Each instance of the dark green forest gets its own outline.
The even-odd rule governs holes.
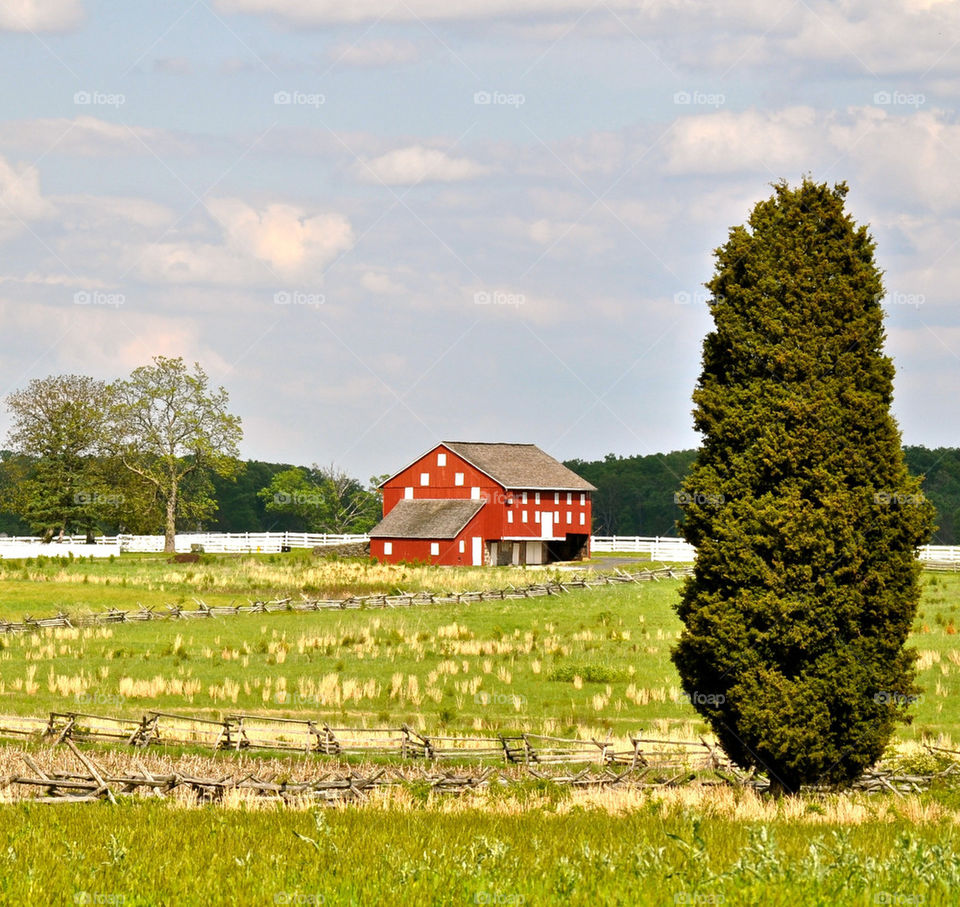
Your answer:
[[[594,519],[593,532],[598,535],[676,536],[681,512],[674,498],[696,454],[694,449],[642,456],[620,457],[610,454],[598,461],[570,460],[564,464],[597,486],[593,510]],[[270,485],[274,476],[294,468],[289,464],[246,460],[245,467],[234,481],[215,475],[210,477],[218,507],[215,515],[202,526],[204,530],[229,532],[258,531],[305,531],[308,527],[297,514],[267,509],[267,502],[259,492]],[[924,492],[936,507],[938,527],[933,538],[934,544],[956,544],[960,527],[960,449],[908,446],[903,449],[912,475],[924,476]],[[14,513],[0,511],[0,531],[9,535],[29,535],[29,527]],[[14,455],[4,451],[0,455],[0,486],[16,480],[17,471],[11,468]]]
[[[696,455],[693,449],[643,456],[621,457],[610,454],[598,461],[568,460],[565,464],[597,487],[593,509],[593,534],[599,535],[676,536],[681,511],[674,498]],[[932,544],[956,544],[960,527],[960,449],[952,448],[929,449],[921,446],[905,446],[904,451],[911,474],[924,477],[923,490],[937,510],[936,529]]]

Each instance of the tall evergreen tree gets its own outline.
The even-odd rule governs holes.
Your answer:
[[[716,272],[708,285],[715,328],[704,340],[702,373],[693,395],[695,424],[704,441],[679,497],[684,507],[683,535],[698,549],[695,568],[677,609],[685,628],[672,656],[688,695],[734,763],[768,772],[774,792],[796,791],[802,783],[848,783],[880,757],[915,690],[914,652],[904,649],[919,599],[917,547],[929,537],[933,510],[905,466],[898,429],[890,413],[894,367],[883,351],[882,283],[868,229],[855,224],[843,209],[847,185],[828,186],[805,179],[799,189],[776,183],[774,196],[755,206],[746,225],[735,227],[716,255]]]

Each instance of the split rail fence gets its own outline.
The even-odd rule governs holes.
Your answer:
[[[597,573],[517,587],[512,585],[493,590],[400,593],[391,595],[375,594],[328,600],[319,599],[255,601],[245,605],[212,607],[197,599],[195,609],[171,604],[160,610],[141,606],[128,610],[115,609],[89,614],[70,615],[63,612],[48,617],[36,618],[28,615],[17,621],[0,620],[0,634],[35,632],[49,628],[75,628],[157,620],[186,620],[281,612],[307,612],[406,607],[520,599],[560,595],[576,589],[585,589],[620,584],[639,583],[686,576],[691,572],[690,566],[629,572]]]
[[[526,735],[516,738],[498,737],[506,764],[502,772],[493,766],[437,768],[440,742],[475,738],[427,738],[401,727],[410,748],[405,757],[430,760],[431,766],[376,766],[324,772],[317,777],[278,780],[278,771],[206,777],[181,771],[150,771],[137,759],[138,771],[107,771],[77,747],[75,741],[121,740],[132,724],[137,726],[126,742],[136,745],[157,742],[155,719],[176,717],[152,712],[140,723],[72,713],[52,714],[43,734],[68,747],[78,764],[73,771],[42,769],[28,752],[19,755],[31,773],[0,777],[0,792],[13,790],[13,798],[45,803],[109,801],[140,795],[159,797],[176,796],[197,802],[222,802],[228,794],[283,803],[340,804],[365,801],[372,792],[401,784],[426,784],[435,793],[458,794],[489,789],[494,785],[506,789],[531,778],[577,789],[646,789],[696,784],[748,787],[762,793],[770,788],[764,776],[740,772],[727,763],[716,748],[705,742],[632,739],[632,751],[616,751],[609,742],[573,740]],[[951,757],[945,769],[928,774],[906,774],[876,766],[852,786],[865,792],[918,793],[935,783],[957,784],[960,773],[960,752],[927,748]],[[223,722],[184,718],[197,724],[220,725],[215,744],[241,748],[253,745],[241,721],[257,716],[236,716]],[[344,756],[348,751],[334,729],[324,727],[322,734],[314,727],[307,732],[320,753],[336,741],[334,756]],[[381,742],[355,749],[366,757],[384,752]],[[587,766],[574,773],[569,766],[589,761],[601,753],[599,768]],[[395,729],[369,729],[369,734],[395,735]],[[94,718],[100,722],[99,728],[80,722]],[[28,733],[21,723],[16,733]],[[0,718],[0,729],[9,719]],[[349,729],[355,735],[362,729]]]
[[[255,751],[314,754],[333,757],[386,758],[403,762],[413,761],[500,762],[509,765],[541,766],[572,764],[627,767],[632,770],[647,767],[684,772],[694,768],[720,768],[728,763],[717,748],[705,741],[672,741],[631,735],[628,743],[623,741],[556,737],[524,733],[513,735],[425,735],[405,725],[378,728],[334,727],[320,720],[239,714],[219,719],[148,710],[140,719],[107,716],[78,712],[51,712],[47,718],[24,716],[0,716],[0,737],[50,741],[56,744],[75,741],[117,744],[140,748],[155,746],[201,746],[216,750]]]

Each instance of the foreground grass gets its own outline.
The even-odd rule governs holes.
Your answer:
[[[0,901],[5,903],[222,904],[367,904],[395,902],[427,904],[800,904],[862,905],[882,903],[953,904],[960,881],[960,851],[956,823],[946,820],[919,823],[902,815],[851,825],[778,819],[754,821],[651,800],[619,814],[557,802],[528,809],[497,810],[448,803],[413,809],[397,804],[308,811],[205,808],[194,811],[151,802],[60,807],[21,804],[0,807]]]

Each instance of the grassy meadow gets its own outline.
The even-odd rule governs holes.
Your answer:
[[[801,802],[779,807],[750,798],[740,803],[703,798],[694,804],[677,791],[616,806],[595,799],[577,803],[568,798],[422,803],[410,791],[397,791],[387,800],[345,809],[180,809],[153,801],[49,807],[30,803],[0,807],[0,903],[221,904],[515,904],[537,905],[664,904],[796,905],[955,904],[960,880],[960,842],[956,814],[932,801]]]
[[[358,806],[284,808],[237,798],[215,807],[149,800],[51,806],[14,800],[0,788],[0,904],[371,904],[401,899],[424,904],[704,904],[793,905],[953,904],[960,885],[960,791],[945,786],[914,796],[854,793],[810,794],[778,801],[741,789],[695,785],[673,789],[574,791],[540,780],[452,799],[414,781],[384,790]],[[669,580],[524,600],[301,614],[282,613],[46,631],[0,637],[0,714],[43,715],[51,709],[137,717],[150,708],[216,716],[243,711],[366,726],[409,724],[426,732],[526,731],[588,737],[637,733],[689,738],[706,730],[682,695],[668,654],[681,626],[673,610],[680,582]],[[162,556],[126,556],[114,561],[0,562],[0,617],[191,603],[226,604],[259,598],[334,597],[370,592],[493,588],[536,581],[547,571],[502,569],[455,570],[316,559],[294,554],[206,558],[200,564],[174,564]],[[911,644],[918,652],[923,695],[910,708],[916,720],[901,731],[900,769],[921,772],[931,760],[914,741],[960,741],[960,653],[956,637],[960,575],[927,573]],[[228,774],[267,770],[287,776],[346,767],[314,755],[277,756],[254,763],[249,755],[172,747],[137,752],[98,744],[88,749],[103,765],[125,760],[152,770]],[[22,771],[25,752],[45,765],[70,756],[39,742],[0,746],[0,776]]]
[[[555,572],[507,568],[436,568],[420,565],[384,565],[357,559],[320,559],[304,549],[282,554],[232,555],[202,555],[200,563],[174,564],[168,554],[126,554],[110,559],[47,557],[22,560],[0,560],[0,618],[12,619],[27,614],[37,617],[59,612],[82,613],[110,608],[128,609],[140,605],[161,609],[170,604],[192,605],[197,597],[211,606],[241,604],[254,600],[317,598],[338,599],[355,595],[444,590],[460,591],[530,583]]]
[[[420,730],[528,731],[538,733],[624,736],[638,731],[687,736],[706,730],[684,697],[668,653],[681,627],[673,609],[680,582],[667,581],[580,591],[529,600],[302,614],[286,613],[56,630],[0,637],[0,713],[42,715],[49,711],[81,711],[134,717],[151,708],[214,716],[243,712],[318,717],[332,724],[372,726],[405,722]],[[370,592],[492,588],[534,581],[546,571],[501,568],[457,570],[318,560],[304,552],[246,557],[211,556],[199,564],[174,564],[161,556],[124,556],[114,562],[0,563],[0,606],[5,616],[35,615],[183,602],[199,597],[211,604],[305,594],[328,597]],[[918,652],[922,695],[910,708],[915,721],[900,732],[905,739],[959,740],[960,649],[955,631],[960,593],[960,575],[926,573],[923,580],[923,597],[911,643]]]

